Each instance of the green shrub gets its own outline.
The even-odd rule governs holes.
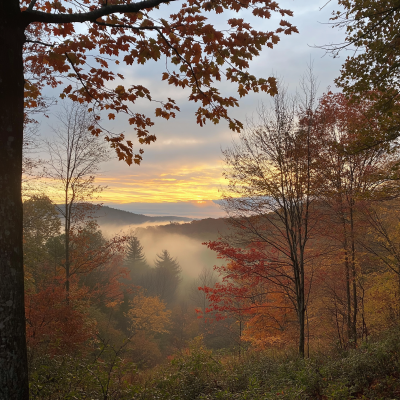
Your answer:
[[[110,370],[110,362],[105,359],[101,362],[91,363],[87,360],[64,357],[47,358],[38,363],[31,371],[31,387],[32,399],[50,400],[61,399],[104,399],[104,386],[108,382],[108,399],[157,400],[293,400],[321,399],[336,400],[354,399],[358,398],[379,400],[400,398],[400,344],[398,332],[394,331],[384,340],[364,345],[360,348],[337,354],[317,354],[314,358],[302,359],[294,355],[248,352],[241,358],[213,352],[205,347],[201,337],[195,339],[187,350],[176,355],[169,363],[143,375],[139,384],[141,374],[136,375],[135,383],[129,383],[124,380],[129,374],[136,373],[134,367],[118,359]]]
[[[126,380],[129,376],[136,373],[136,367],[131,363],[127,363],[118,357],[114,357],[111,363],[105,354],[102,359],[91,359],[84,357],[65,355],[63,356],[45,356],[36,358],[30,369],[30,399],[35,400],[68,400],[72,399],[87,400],[101,399],[116,400],[131,399],[135,391],[135,387]]]

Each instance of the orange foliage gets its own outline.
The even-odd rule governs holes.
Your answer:
[[[56,280],[36,292],[32,290],[27,291],[25,298],[25,307],[27,326],[26,334],[28,347],[33,351],[39,348],[51,354],[67,353],[75,350],[95,334],[95,323],[89,319],[85,309],[87,304],[81,302],[86,296],[86,291],[83,289],[78,289],[75,282],[74,288],[71,292],[70,300],[68,304],[65,299],[65,288]]]
[[[171,311],[166,309],[165,303],[157,297],[147,297],[142,293],[138,293],[129,304],[130,308],[126,316],[131,320],[131,330],[134,332],[138,332],[142,331],[147,333],[147,335],[158,333],[168,333],[168,329],[171,324]]]
[[[256,247],[245,249],[234,248],[225,243],[219,242],[208,242],[208,247],[218,252],[219,256],[230,261],[226,266],[215,267],[222,277],[222,282],[218,282],[212,287],[202,287],[198,289],[205,292],[212,305],[205,311],[218,320],[224,319],[231,316],[245,322],[242,339],[250,342],[258,347],[265,347],[272,344],[294,342],[297,338],[297,317],[293,295],[293,288],[290,276],[290,267],[280,262],[278,252],[273,249],[266,249],[260,244]]]
[[[32,350],[39,349],[46,353],[54,354],[72,352],[80,347],[96,333],[96,323],[88,317],[89,306],[104,305],[108,307],[115,307],[123,300],[123,288],[127,291],[132,289],[123,287],[120,279],[128,274],[127,270],[122,267],[124,252],[125,237],[115,237],[109,240],[104,239],[96,224],[90,223],[82,227],[71,229],[70,257],[71,263],[70,290],[68,299],[66,295],[64,273],[63,269],[59,267],[56,271],[49,265],[40,265],[45,277],[39,286],[29,285],[26,296],[27,339],[28,347]]]
[[[167,0],[154,0],[145,2],[117,1],[100,2],[96,0],[89,0],[79,3],[68,0],[52,2],[41,0],[36,1],[20,0],[21,14],[19,24],[25,27],[25,102],[26,107],[35,107],[40,102],[42,89],[47,86],[55,87],[64,83],[60,76],[65,76],[76,84],[65,85],[60,97],[80,102],[96,103],[96,107],[106,111],[111,121],[117,113],[127,114],[141,145],[153,143],[157,138],[148,131],[155,124],[149,116],[136,112],[130,106],[142,99],[155,102],[154,115],[165,119],[174,118],[180,109],[171,97],[161,101],[154,99],[149,89],[139,84],[126,85],[122,74],[115,71],[115,64],[142,65],[164,57],[169,65],[159,78],[174,86],[190,89],[189,100],[200,104],[196,114],[197,124],[204,125],[207,120],[217,124],[221,119],[227,120],[231,129],[238,130],[243,126],[239,121],[228,116],[227,108],[238,106],[238,100],[233,96],[224,97],[215,85],[223,77],[236,86],[237,93],[241,97],[252,91],[257,92],[262,91],[275,95],[277,91],[275,78],[258,78],[248,72],[249,60],[259,55],[264,45],[272,49],[279,41],[279,36],[296,33],[297,29],[283,17],[292,16],[291,10],[280,8],[277,3],[258,0],[211,2],[207,0],[191,0],[183,3],[169,15],[166,11],[161,18],[154,14],[159,7],[166,9]],[[132,141],[126,139],[124,134],[116,135],[106,135],[106,139],[116,151],[119,158],[129,163],[141,163],[143,149],[134,155]],[[271,31],[256,30],[238,14],[245,10],[262,19],[270,19],[273,13],[279,14],[282,18]],[[221,28],[210,23],[207,15],[222,21]],[[98,135],[103,129],[95,123],[91,128],[93,134]],[[118,81],[114,88],[111,81]],[[225,19],[226,11],[231,18]]]
[[[124,246],[127,238],[123,236],[116,236],[111,239],[106,240],[102,237],[101,232],[97,230],[98,226],[94,223],[90,223],[88,230],[88,226],[72,229],[70,235],[70,256],[71,260],[70,273],[70,277],[75,275],[79,277],[80,285],[86,287],[92,303],[102,303],[108,306],[114,306],[120,303],[123,298],[123,292],[120,280],[129,274],[127,268],[122,267],[124,258]]]

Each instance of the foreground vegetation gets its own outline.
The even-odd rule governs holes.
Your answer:
[[[188,349],[177,354],[166,364],[149,371],[140,373],[130,364],[123,364],[121,360],[106,354],[102,360],[98,359],[94,362],[84,358],[56,357],[41,360],[31,371],[31,394],[34,399],[180,399],[288,399],[395,399],[400,397],[400,345],[398,327],[379,340],[369,343],[363,343],[359,348],[340,351],[332,349],[322,352],[317,352],[308,359],[299,358],[294,351],[266,351],[260,352],[248,351],[241,357],[211,351],[204,346],[200,337],[192,341]]]

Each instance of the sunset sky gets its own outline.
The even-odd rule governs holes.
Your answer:
[[[166,65],[154,62],[141,66],[124,67],[120,70],[126,77],[128,82],[139,83],[149,88],[154,98],[162,99],[173,97],[182,110],[173,121],[157,120],[151,132],[156,134],[158,141],[145,148],[144,159],[140,166],[133,165],[129,167],[115,158],[103,165],[101,173],[96,181],[107,186],[100,199],[104,204],[129,211],[151,215],[178,215],[198,218],[223,216],[223,212],[214,201],[220,198],[220,190],[225,184],[222,174],[223,166],[221,150],[229,146],[235,136],[223,121],[218,125],[209,124],[202,128],[196,125],[194,114],[196,106],[187,102],[187,92],[169,86],[159,79]],[[294,11],[294,17],[289,20],[298,27],[300,33],[282,38],[281,42],[273,49],[265,49],[260,57],[251,63],[251,72],[257,76],[267,77],[273,75],[284,80],[290,91],[295,92],[299,82],[311,60],[320,83],[319,88],[320,95],[330,86],[334,86],[333,79],[338,76],[345,54],[340,58],[333,58],[314,46],[343,42],[344,33],[332,28],[328,23],[332,11],[336,4],[329,4],[320,12],[326,1],[296,0],[298,1],[279,1],[280,6]],[[240,101],[240,108],[230,110],[232,116],[244,121],[254,115],[261,102],[269,105],[271,98],[264,94],[251,94]],[[127,137],[134,138],[124,118],[117,117],[113,125],[107,125],[117,132],[125,132]],[[278,17],[269,20],[251,21],[258,28],[269,30],[276,29]],[[137,110],[152,115],[154,106],[145,104],[137,104]],[[52,118],[41,123],[41,130],[46,137],[50,131],[50,124],[54,123]],[[223,94],[236,96],[232,89],[222,81],[220,86]]]

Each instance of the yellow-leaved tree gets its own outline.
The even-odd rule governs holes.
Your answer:
[[[166,309],[166,304],[157,297],[146,297],[142,292],[135,296],[130,303],[130,308],[127,314],[126,314],[131,322],[131,330],[135,333],[142,331],[150,334],[163,333],[168,333],[168,328],[171,323],[171,311]]]

